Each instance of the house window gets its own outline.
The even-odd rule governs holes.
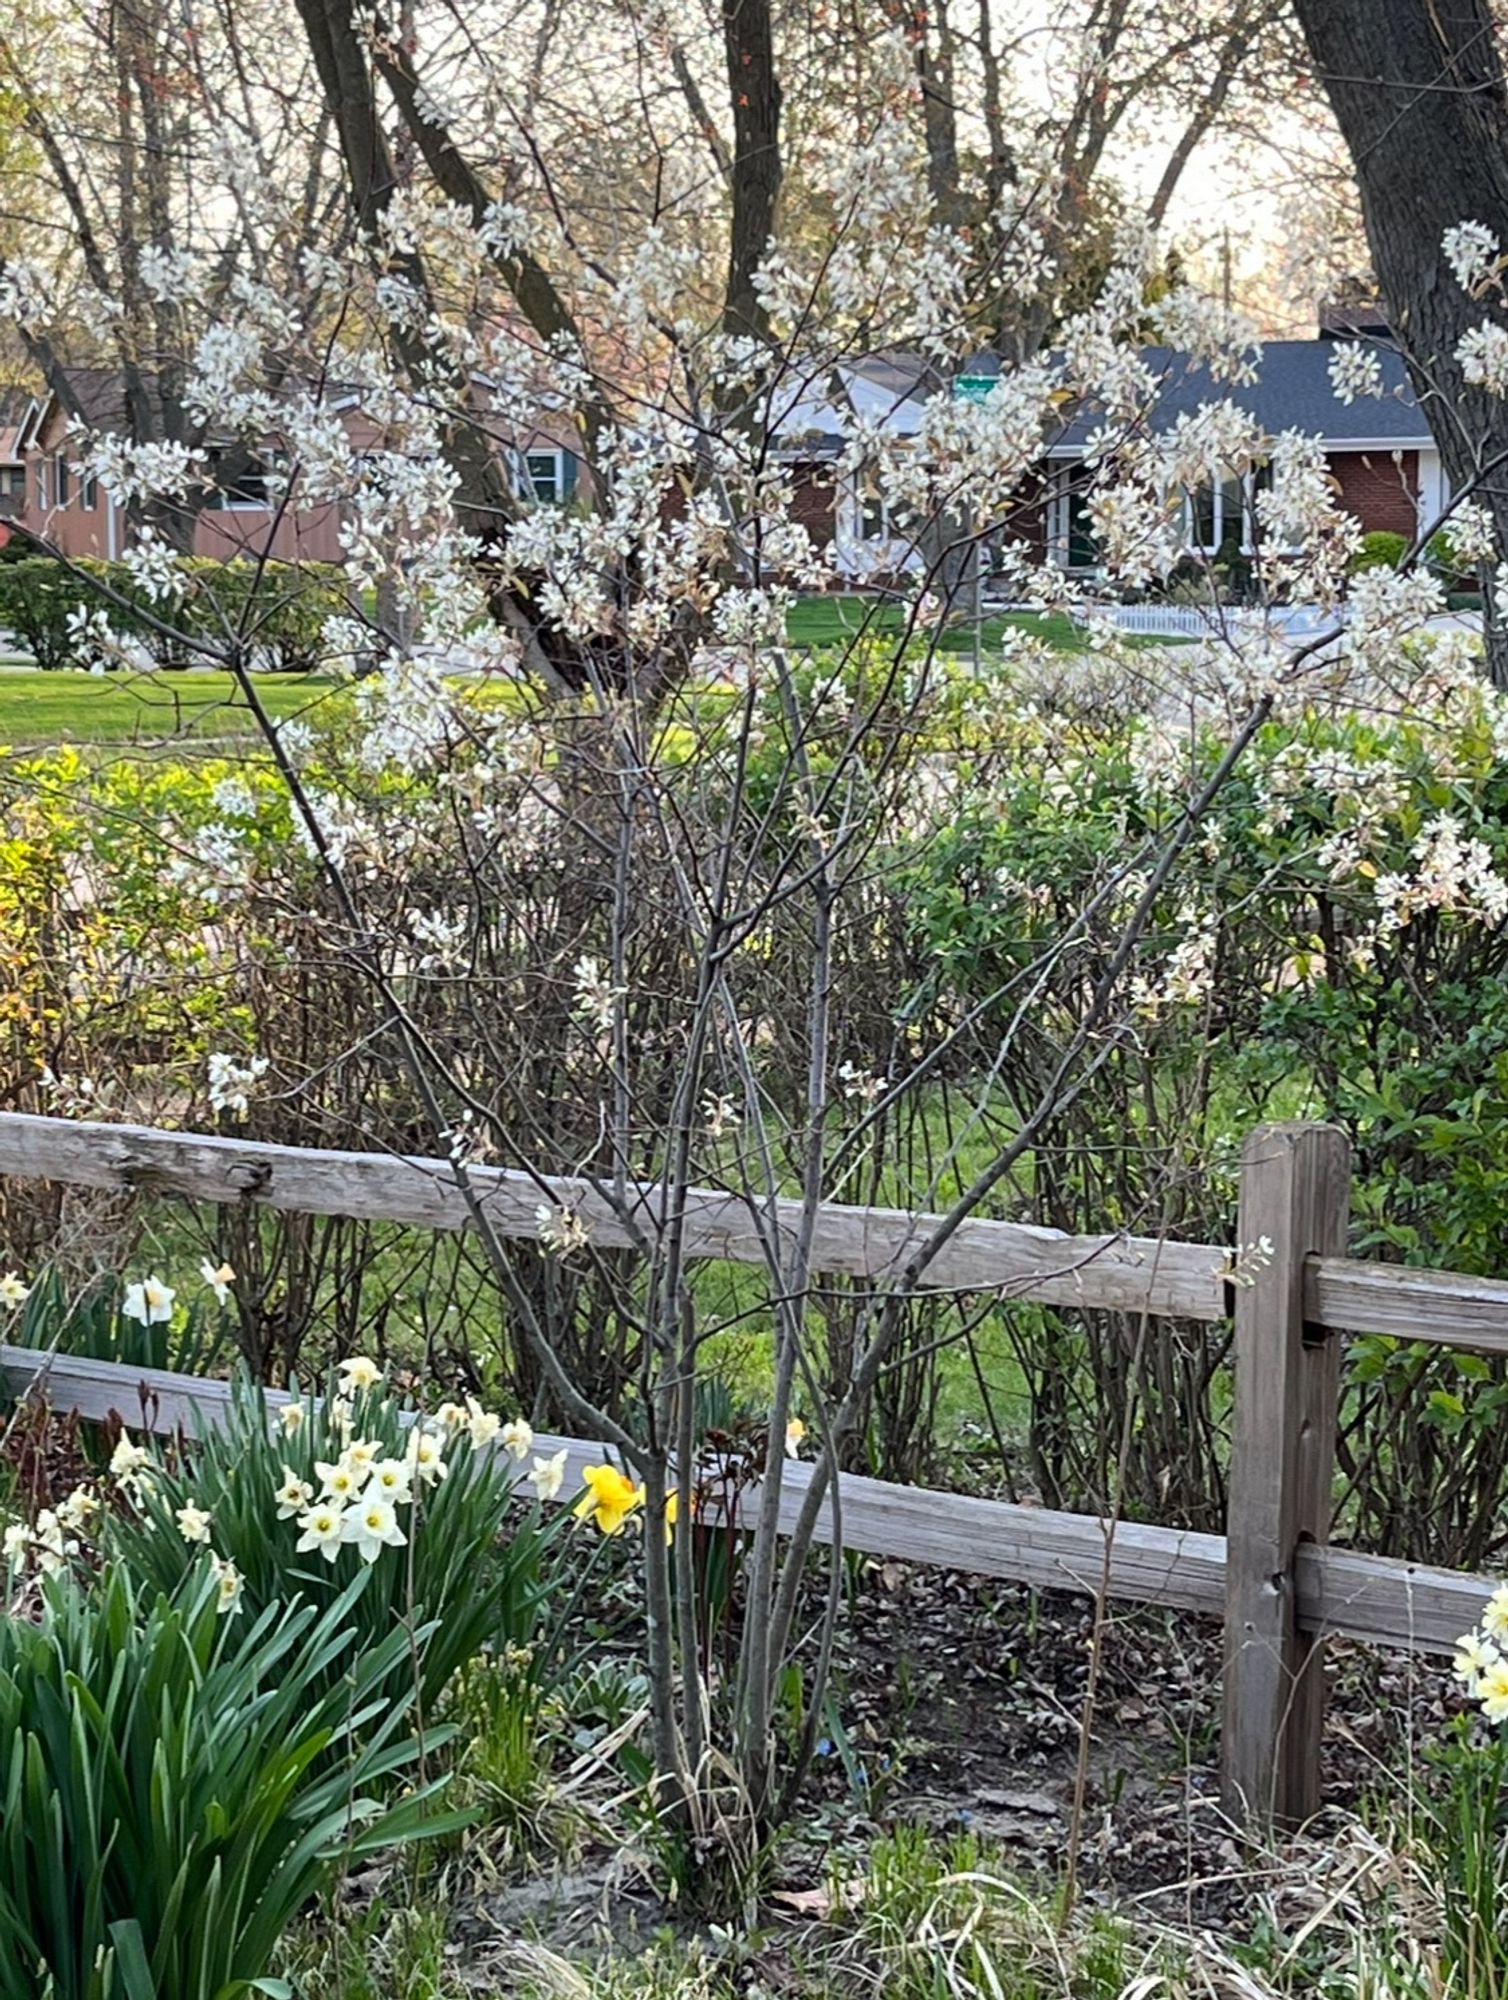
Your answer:
[[[46,461],[39,461],[36,474],[36,503],[39,511],[45,512],[48,507]]]
[[[871,478],[865,478],[856,492],[854,514],[857,540],[875,543],[914,542],[915,513],[913,509],[892,503],[879,490]]]
[[[1089,511],[1094,476],[1082,465],[1061,466],[1054,475],[1048,505],[1048,545],[1050,558],[1059,567],[1069,570],[1089,570],[1099,568],[1102,559]]]
[[[1271,462],[1264,462],[1244,475],[1227,473],[1185,493],[1183,505],[1183,536],[1186,547],[1191,551],[1212,555],[1231,549],[1250,554],[1254,546],[1253,531],[1256,521],[1254,505],[1255,495],[1272,487]]]
[[[547,503],[558,502],[563,496],[565,487],[563,453],[557,450],[526,453],[525,466],[529,487],[535,500]]]
[[[82,474],[81,479],[81,489],[80,506],[87,511],[94,511],[98,504],[98,480],[93,474]]]
[[[214,510],[264,509],[269,505],[268,482],[280,459],[280,454],[273,453],[244,455],[238,451],[211,449],[208,456],[214,486],[207,505]]]
[[[25,468],[20,465],[0,465],[0,497],[24,497],[26,482]]]
[[[55,456],[53,463],[54,477],[55,505],[59,508],[65,508],[70,502],[70,468],[67,458],[61,453]]]

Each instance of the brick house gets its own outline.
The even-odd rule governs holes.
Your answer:
[[[70,440],[70,416],[57,397],[49,394],[34,399],[16,421],[15,492],[6,508],[4,451],[8,436],[0,409],[0,509],[67,555],[113,558],[121,553],[132,530],[124,510],[76,468],[77,446]],[[211,440],[206,450],[212,476],[223,461],[227,470],[195,517],[193,554],[218,559],[269,555],[276,560],[338,562],[342,559],[339,505],[281,506],[268,484],[286,458],[271,438],[264,455],[250,460]],[[567,433],[543,428],[519,440],[497,437],[498,449],[511,466],[517,490],[545,503],[565,502],[576,488],[579,466]],[[70,390],[92,431],[130,433],[122,376],[116,369],[79,368],[67,370]],[[325,404],[339,415],[356,453],[380,449],[384,434],[362,411],[356,394],[333,386],[324,391]]]
[[[1268,434],[1292,430],[1319,437],[1342,502],[1366,532],[1383,529],[1412,539],[1443,507],[1446,495],[1439,454],[1410,386],[1401,357],[1381,338],[1372,341],[1381,369],[1383,394],[1343,404],[1336,397],[1328,374],[1337,338],[1381,333],[1375,322],[1338,322],[1315,338],[1265,343],[1255,381],[1245,387],[1216,382],[1204,367],[1166,347],[1143,351],[1161,384],[1149,421],[1157,431],[1203,404],[1227,399],[1250,412]],[[917,356],[889,354],[869,358],[791,396],[780,421],[780,443],[794,489],[796,511],[822,546],[832,546],[839,571],[852,577],[915,566],[918,554],[875,490],[837,464],[853,414],[905,437],[921,424],[921,399],[948,391],[937,371]],[[1088,408],[1069,413],[1060,432],[1046,440],[1039,465],[1017,492],[1004,534],[1034,546],[1041,560],[1090,577],[1099,565],[1087,511],[1088,474],[1083,455],[1101,414]],[[1214,477],[1184,503],[1187,550],[1193,558],[1251,552],[1253,489],[1261,484],[1261,469],[1243,482]],[[969,363],[972,395],[985,393],[984,378],[999,367],[991,356]]]

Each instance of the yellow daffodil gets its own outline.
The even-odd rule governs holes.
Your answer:
[[[621,1532],[628,1515],[643,1503],[644,1488],[636,1485],[622,1472],[611,1464],[583,1468],[583,1482],[587,1489],[574,1511],[578,1519],[592,1519],[603,1535],[616,1535]]]
[[[807,1434],[807,1427],[799,1417],[793,1417],[787,1424],[785,1430],[785,1452],[788,1457],[794,1458],[799,1457],[801,1445]]]

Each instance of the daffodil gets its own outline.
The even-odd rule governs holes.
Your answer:
[[[16,1272],[12,1271],[0,1278],[0,1305],[10,1309],[15,1309],[22,1305],[30,1295],[30,1288]]]
[[[151,1461],[148,1453],[131,1439],[129,1433],[123,1430],[112,1453],[109,1468],[111,1474],[120,1484],[125,1484],[139,1477]]]
[[[218,1615],[231,1615],[239,1611],[243,1592],[244,1580],[233,1562],[212,1557],[212,1569],[216,1582],[216,1610]]]
[[[321,1501],[299,1517],[298,1525],[303,1532],[296,1546],[296,1552],[317,1551],[332,1565],[337,1558],[343,1539],[344,1508]]]
[[[371,1468],[366,1491],[378,1495],[396,1507],[411,1503],[413,1470],[406,1461],[393,1458],[378,1460]]]
[[[435,1421],[448,1432],[455,1432],[467,1423],[467,1412],[464,1406],[453,1401],[446,1401],[441,1403],[435,1414]]]
[[[636,1486],[616,1467],[609,1465],[584,1467],[583,1482],[587,1489],[574,1511],[577,1519],[592,1519],[603,1535],[616,1535],[621,1532],[628,1515],[642,1504],[644,1497],[643,1485]]]
[[[342,1526],[342,1538],[355,1546],[363,1562],[370,1564],[376,1561],[384,1547],[405,1545],[407,1538],[397,1521],[395,1509],[388,1500],[368,1493],[356,1506],[347,1510]]]
[[[415,1477],[424,1485],[432,1485],[445,1478],[449,1469],[444,1459],[439,1441],[431,1435],[416,1427],[410,1434],[406,1457]]]
[[[359,1473],[342,1459],[334,1463],[316,1461],[314,1469],[321,1482],[321,1496],[343,1505],[355,1500],[365,1483],[365,1475]]]
[[[1477,1681],[1484,1670],[1499,1657],[1498,1647],[1475,1630],[1460,1637],[1452,1662],[1452,1673],[1465,1683],[1468,1694],[1475,1693]]]
[[[799,1457],[801,1445],[807,1434],[807,1427],[799,1417],[794,1417],[786,1424],[784,1445],[786,1456],[793,1458]]]
[[[0,1539],[0,1549],[8,1565],[17,1570],[25,1569],[31,1541],[31,1531],[26,1523],[16,1522],[8,1525]]]
[[[514,1459],[521,1462],[533,1449],[534,1434],[530,1425],[522,1419],[516,1419],[501,1428],[500,1442]]]
[[[337,1395],[328,1402],[326,1412],[331,1429],[345,1439],[349,1439],[353,1428],[353,1416],[352,1405],[348,1397]]]
[[[200,1273],[205,1283],[212,1291],[217,1303],[223,1306],[229,1301],[231,1295],[230,1288],[237,1275],[227,1262],[216,1266],[206,1257],[201,1261]]]
[[[278,1413],[279,1422],[285,1436],[294,1436],[302,1429],[307,1413],[305,1404],[299,1400],[292,1400],[282,1406]]]
[[[145,1325],[168,1322],[172,1319],[175,1291],[154,1274],[127,1287],[121,1310],[123,1316]]]
[[[534,1487],[539,1500],[547,1502],[556,1499],[563,1485],[568,1451],[562,1449],[549,1458],[536,1457],[528,1477]]]
[[[678,1491],[672,1490],[666,1497],[664,1516],[665,1539],[667,1546],[673,1541],[673,1531],[678,1515]]]
[[[175,1512],[175,1519],[182,1539],[191,1544],[206,1544],[210,1541],[211,1515],[190,1502]]]
[[[55,1573],[63,1567],[67,1557],[76,1553],[79,1545],[76,1540],[65,1537],[62,1525],[54,1511],[44,1508],[37,1516],[32,1537],[39,1568],[46,1574]]]
[[[282,1484],[274,1489],[274,1497],[277,1503],[277,1518],[281,1520],[295,1517],[307,1508],[313,1497],[313,1487],[301,1478],[285,1463],[283,1467],[284,1478]]]
[[[1508,1639],[1508,1585],[1498,1586],[1489,1598],[1481,1619],[1481,1628],[1484,1634],[1496,1640]]]
[[[1486,1667],[1479,1678],[1475,1692],[1487,1721],[1498,1722],[1508,1720],[1508,1660],[1500,1657]]]
[[[359,1480],[364,1480],[384,1448],[380,1439],[362,1439],[349,1442],[342,1453],[340,1462],[357,1475]]]
[[[357,1355],[346,1358],[338,1364],[341,1388],[346,1395],[373,1390],[383,1379],[382,1371],[367,1356]]]
[[[501,1420],[495,1415],[485,1410],[475,1398],[468,1396],[466,1400],[467,1415],[466,1424],[474,1448],[482,1449],[498,1435]]]
[[[58,1510],[58,1517],[64,1528],[78,1532],[86,1531],[99,1508],[99,1500],[90,1487],[81,1485],[74,1488]]]

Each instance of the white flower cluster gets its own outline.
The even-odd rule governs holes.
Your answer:
[[[519,1462],[533,1450],[533,1429],[520,1418],[506,1424],[468,1395],[464,1403],[444,1402],[432,1418],[421,1419],[412,1426],[403,1457],[385,1455],[380,1441],[353,1435],[359,1400],[381,1386],[382,1372],[366,1356],[352,1356],[339,1365],[341,1394],[331,1406],[332,1421],[348,1440],[336,1460],[314,1462],[319,1490],[286,1465],[273,1494],[279,1520],[293,1520],[299,1532],[296,1553],[316,1553],[333,1565],[343,1547],[355,1547],[363,1563],[375,1563],[385,1548],[406,1546],[409,1537],[398,1519],[400,1510],[411,1508],[420,1494],[449,1476],[446,1447],[464,1435],[474,1449],[484,1449],[496,1440]],[[548,1459],[536,1459],[529,1477],[541,1500],[555,1499],[564,1480],[565,1450]],[[280,1423],[289,1436],[300,1430],[307,1417],[306,1405],[292,1401],[280,1411]]]
[[[1463,334],[1454,350],[1466,381],[1496,395],[1508,394],[1508,328],[1494,321],[1485,321]]]
[[[1500,245],[1497,236],[1487,225],[1474,221],[1466,221],[1448,228],[1442,239],[1443,254],[1457,283],[1470,294],[1476,295],[1498,276],[1500,269]]]
[[[1500,1586],[1490,1595],[1477,1628],[1459,1638],[1452,1664],[1453,1673],[1463,1684],[1467,1696],[1477,1701],[1486,1720],[1497,1723],[1508,1721],[1508,1660],[1504,1650],[1508,1645],[1508,1586]]]
[[[1508,915],[1508,882],[1496,872],[1491,851],[1481,838],[1463,839],[1459,819],[1442,812],[1423,826],[1412,845],[1411,856],[1416,866],[1412,876],[1395,873],[1378,876],[1373,889],[1380,914],[1379,935],[1396,932],[1424,910],[1441,910],[1486,924],[1501,924]]]
[[[244,1062],[227,1052],[212,1052],[207,1059],[207,1088],[211,1109],[217,1113],[228,1112],[238,1120],[245,1120],[248,1115],[250,1095],[269,1068],[268,1058],[255,1056]]]
[[[1329,377],[1336,397],[1343,405],[1350,405],[1358,396],[1379,397],[1384,392],[1380,356],[1376,349],[1355,341],[1336,342],[1329,365]]]

